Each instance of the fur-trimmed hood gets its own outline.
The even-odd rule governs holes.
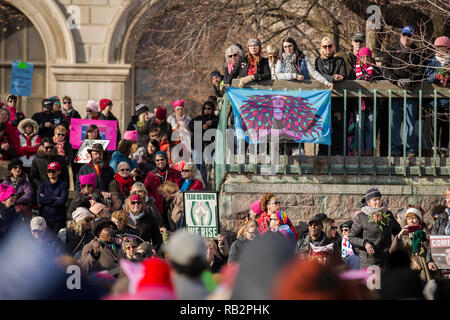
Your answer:
[[[45,149],[43,145],[40,145],[37,151],[37,155],[40,157],[44,157],[44,158],[48,156],[45,151]],[[57,149],[56,147],[52,149],[50,156],[57,156],[58,154]]]
[[[18,126],[18,130],[21,134],[25,135],[24,129],[25,125],[31,123],[33,127],[33,131],[32,135],[36,135],[38,133],[39,127],[36,121],[33,120],[29,118],[28,118],[21,120]]]

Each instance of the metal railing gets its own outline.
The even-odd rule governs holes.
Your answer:
[[[234,137],[227,135],[227,130],[230,102],[226,95],[220,103],[219,125],[216,138],[215,173],[215,187],[218,191],[227,173],[274,174],[314,174],[345,175],[349,174],[362,175],[381,175],[426,176],[450,176],[450,160],[448,155],[444,158],[438,156],[437,149],[437,144],[439,137],[437,130],[438,108],[437,103],[439,99],[450,99],[450,89],[423,81],[408,90],[403,90],[386,80],[369,82],[356,80],[336,83],[332,93],[331,113],[333,113],[333,100],[339,98],[343,100],[343,137],[332,136],[332,142],[342,138],[343,144],[342,155],[331,155],[331,147],[328,146],[328,155],[317,155],[317,147],[315,143],[313,155],[286,155],[289,145],[284,143],[283,151],[279,156],[276,167],[271,163],[262,163],[257,159],[258,148],[251,148],[250,152],[243,155],[230,154],[228,147]],[[418,154],[414,157],[408,157],[406,147],[406,125],[403,125],[402,135],[403,151],[401,156],[394,156],[391,151],[392,139],[391,123],[392,119],[392,103],[395,98],[403,98],[403,124],[406,124],[407,98],[418,99]],[[358,138],[357,155],[348,155],[347,140],[349,98],[357,98],[357,108],[356,112],[360,120],[362,115],[361,105],[362,98],[373,99],[373,148],[371,156],[362,156],[361,149],[362,121],[357,122],[356,134]],[[323,90],[327,88],[317,81],[301,81],[272,80],[247,84],[246,88],[273,90]],[[385,100],[388,113],[388,136],[387,155],[381,157],[377,145],[377,122],[380,98]],[[428,111],[432,114],[433,132],[433,143],[426,149],[433,150],[432,156],[423,154],[423,129],[424,119],[430,117],[424,114],[424,99],[432,99],[434,106]],[[444,114],[444,119],[449,122],[448,114]],[[300,151],[303,144],[298,144]]]

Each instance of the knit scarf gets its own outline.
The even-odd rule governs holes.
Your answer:
[[[415,254],[420,252],[421,244],[426,241],[426,236],[423,230],[418,230],[416,231],[415,231],[411,239],[412,253]]]
[[[53,141],[56,145],[57,151],[59,156],[65,156],[64,146],[65,142],[64,141],[62,142],[58,142],[56,141],[56,137],[53,137]]]
[[[285,53],[282,54],[283,60],[282,73],[298,73],[296,68],[297,56],[295,53],[289,55]],[[284,65],[284,69],[283,71],[283,67]]]
[[[256,64],[254,59],[252,59],[254,58],[250,59],[249,64],[248,71],[247,75],[255,75],[257,72],[257,64]]]
[[[128,213],[130,214],[128,215],[130,219],[135,223],[133,224],[137,224],[137,220],[138,220],[144,216],[145,214],[145,212],[142,212],[138,215],[137,216],[132,213]]]
[[[358,57],[357,63],[355,69],[356,77],[358,78],[362,76],[363,74],[363,68],[369,76],[370,77],[371,77],[373,73],[373,69],[372,65],[368,64],[364,65],[360,64],[360,61]],[[364,79],[362,80],[366,80],[368,79]]]
[[[115,180],[119,183],[122,193],[124,193],[129,194],[132,186],[134,182],[133,179],[134,178],[130,176],[127,178],[122,177],[121,175],[116,173],[114,176]]]
[[[372,215],[373,213],[380,212],[385,212],[387,211],[387,207],[385,207],[384,204],[382,208],[374,208],[369,206],[365,206],[360,210],[368,216]]]
[[[11,176],[10,179],[11,183],[13,188],[17,190],[18,183],[19,184],[22,180],[24,178],[20,177],[19,179],[17,179],[13,176]]]
[[[165,167],[164,171],[162,171],[158,168],[156,168],[156,172],[155,172],[156,174],[159,178],[161,183],[165,183],[163,182],[167,179],[168,173],[167,167],[166,169]]]

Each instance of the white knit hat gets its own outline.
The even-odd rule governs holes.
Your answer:
[[[406,218],[409,213],[412,213],[416,215],[422,222],[423,219],[422,214],[419,209],[414,208],[410,208],[406,211],[405,218]]]
[[[83,207],[79,207],[72,213],[72,217],[75,222],[78,223],[78,222],[83,220],[88,217],[91,216],[91,212],[87,209]]]
[[[95,112],[98,112],[98,109],[99,107],[96,101],[94,100],[89,100],[87,103],[86,109],[89,109]]]

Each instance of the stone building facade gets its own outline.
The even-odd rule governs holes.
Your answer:
[[[22,99],[21,107],[27,116],[41,109],[40,101],[44,97],[56,95],[61,98],[66,95],[71,95],[74,107],[84,116],[87,100],[98,100],[106,97],[113,101],[113,112],[119,120],[119,124],[122,131],[133,113],[134,99],[134,76],[133,61],[142,30],[143,17],[149,17],[152,7],[158,5],[159,1],[135,0],[3,0],[8,4],[14,7],[26,16],[36,37],[41,37],[42,44],[34,45],[45,52],[36,65],[43,72],[37,72],[33,80],[33,90],[32,97]],[[8,70],[6,70],[4,82],[8,83],[1,88],[2,101],[8,93],[9,87]],[[5,69],[12,63],[4,57],[0,61]],[[24,57],[13,57],[18,60]],[[15,45],[10,43],[10,47]]]

